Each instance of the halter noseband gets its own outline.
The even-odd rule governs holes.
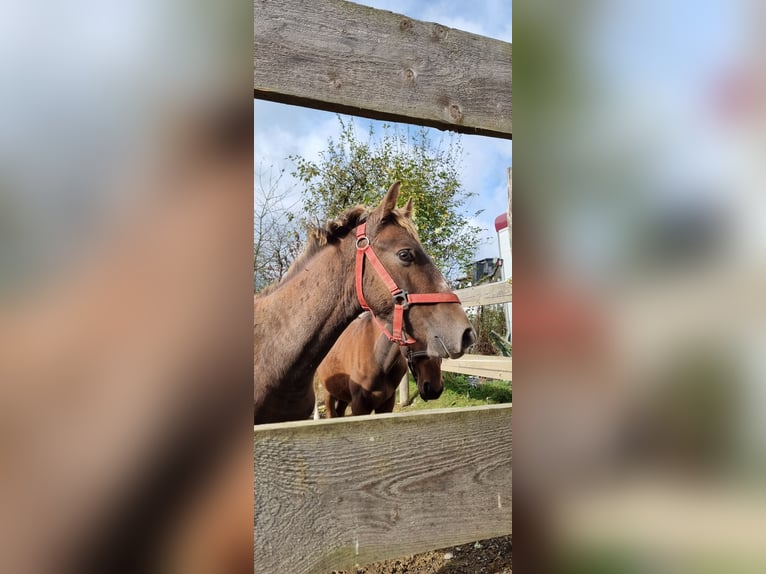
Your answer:
[[[403,331],[404,311],[414,304],[460,303],[458,296],[453,293],[443,293],[411,294],[399,288],[378,258],[371,246],[371,242],[366,233],[366,222],[360,224],[356,229],[356,262],[355,281],[357,297],[363,310],[369,311],[378,328],[382,331],[391,342],[396,342],[401,346],[410,345],[417,342]],[[363,278],[365,257],[369,260],[374,269],[390,291],[394,305],[393,327],[391,334],[377,318],[363,297]]]

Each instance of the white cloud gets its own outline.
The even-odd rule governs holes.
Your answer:
[[[290,201],[298,200],[302,183],[290,175],[295,165],[287,157],[293,154],[307,159],[318,160],[329,139],[338,137],[339,125],[334,114],[266,102],[256,101],[254,105],[255,119],[254,153],[255,169],[266,168],[273,165],[276,170],[286,170],[280,185],[285,190],[292,190]],[[482,243],[475,258],[498,257],[494,224],[494,219],[507,209],[506,168],[512,164],[512,141],[485,137],[462,135],[461,139],[463,151],[459,177],[465,191],[477,194],[465,206],[465,213],[471,216],[472,223],[482,228]],[[354,119],[358,135],[364,133],[367,120]],[[436,144],[442,136],[449,138],[448,134],[433,130],[432,139]],[[381,130],[376,121],[376,133],[380,136]],[[482,209],[480,216],[473,217],[473,213]]]
[[[254,105],[254,157],[255,171],[273,166],[277,171],[284,170],[280,186],[282,190],[292,190],[290,202],[298,199],[302,183],[291,175],[296,165],[288,158],[292,156],[299,156],[308,159],[317,160],[321,151],[325,149],[329,138],[338,135],[338,122],[334,114],[314,110],[255,100]],[[260,192],[256,185],[254,193]]]

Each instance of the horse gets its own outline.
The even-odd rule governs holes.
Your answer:
[[[389,341],[377,328],[370,314],[364,313],[350,324],[333,346],[317,370],[318,380],[325,390],[326,414],[329,418],[343,416],[346,408],[350,403],[352,415],[393,412],[396,389],[409,367],[418,386],[420,396],[424,401],[436,399],[442,394],[441,357],[429,357],[427,352],[415,345],[405,348]]]
[[[372,210],[358,205],[320,227],[312,227],[306,248],[281,280],[254,297],[254,424],[306,419],[311,415],[315,404],[313,377],[318,366],[346,327],[364,310],[369,310],[375,322],[393,343],[408,345],[418,342],[430,356],[458,358],[475,341],[475,333],[456,295],[452,293],[442,275],[422,247],[412,220],[412,199],[402,208],[396,208],[401,182],[397,181],[391,186],[379,205]]]
[[[38,277],[23,290],[0,297],[0,572],[185,572],[253,572],[253,446],[248,432],[251,359],[248,264],[252,259],[252,220],[253,152],[251,124],[252,108],[235,96],[234,107],[179,107],[156,132],[163,142],[147,165],[131,158],[130,178],[103,181],[110,194],[113,183],[131,201],[99,215],[99,230],[82,250],[67,251],[49,275]]]

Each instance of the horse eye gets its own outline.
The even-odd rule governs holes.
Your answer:
[[[414,258],[412,252],[408,250],[404,249],[400,250],[397,254],[401,261],[406,262],[410,262],[414,260]]]

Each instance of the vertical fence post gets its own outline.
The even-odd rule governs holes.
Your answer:
[[[508,201],[507,220],[509,232],[509,240],[512,248],[512,167],[507,167],[507,191]]]
[[[399,404],[403,406],[409,404],[409,381],[408,374],[405,374],[403,378],[398,387],[399,391]]]
[[[512,167],[507,167],[507,184],[508,206],[507,214],[508,232],[508,239],[511,249],[511,258],[512,256],[512,171]],[[505,312],[507,335],[507,340],[512,343],[512,303],[505,303]],[[504,262],[504,277],[507,279],[512,277],[512,260],[509,262]]]

